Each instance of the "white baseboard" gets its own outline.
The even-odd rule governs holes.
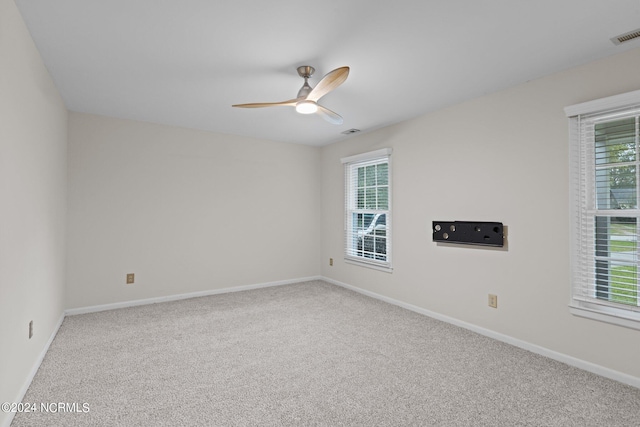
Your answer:
[[[36,374],[46,354],[58,331],[64,320],[65,314],[63,313],[60,317],[51,334],[48,340],[40,353],[27,377],[24,382],[22,388],[19,390],[18,394],[13,402],[22,402],[22,401]],[[16,412],[9,412],[7,417],[4,421],[2,427],[10,427]]]
[[[425,315],[429,317],[467,329],[480,334],[515,346],[523,349],[581,369],[640,389],[640,378],[617,371],[561,353],[521,340],[466,322],[447,316],[407,303],[350,285],[327,277],[322,277],[321,280],[406,309]]]
[[[247,285],[202,291],[158,297],[135,300],[99,305],[69,309],[65,310],[65,315],[76,315],[129,307],[180,300],[226,293],[244,291],[249,290],[290,284],[315,280],[322,280],[322,276],[311,276],[301,278]]]

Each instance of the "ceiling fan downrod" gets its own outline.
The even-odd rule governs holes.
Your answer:
[[[311,92],[312,88],[308,83],[308,78],[312,76],[315,71],[314,67],[308,66],[301,66],[296,69],[299,75],[304,78],[304,83],[302,87],[298,92],[297,97],[300,98],[305,98]]]

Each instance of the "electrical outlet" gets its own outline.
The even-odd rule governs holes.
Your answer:
[[[498,299],[497,295],[489,294],[488,297],[488,305],[493,308],[497,308],[498,302],[497,297]]]
[[[29,339],[31,339],[33,335],[33,321],[32,319],[29,323]]]
[[[329,261],[329,265],[332,266],[333,266],[333,258],[330,258]]]
[[[126,283],[129,284],[133,284],[135,280],[134,275],[134,273],[130,273],[126,275]]]

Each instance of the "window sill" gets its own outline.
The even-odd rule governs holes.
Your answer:
[[[587,318],[633,329],[640,330],[640,313],[631,312],[610,307],[600,306],[578,301],[574,301],[569,306],[571,315]]]
[[[345,257],[344,260],[346,263],[360,266],[377,270],[389,273],[392,273],[393,269],[391,266],[383,265],[372,262],[369,262],[354,258],[349,257]]]

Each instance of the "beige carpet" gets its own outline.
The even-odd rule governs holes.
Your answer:
[[[66,317],[23,402],[58,402],[76,404],[74,412],[16,414],[12,426],[283,426],[298,425],[331,426],[640,426],[640,390],[598,376],[333,285],[317,281],[76,316]]]

